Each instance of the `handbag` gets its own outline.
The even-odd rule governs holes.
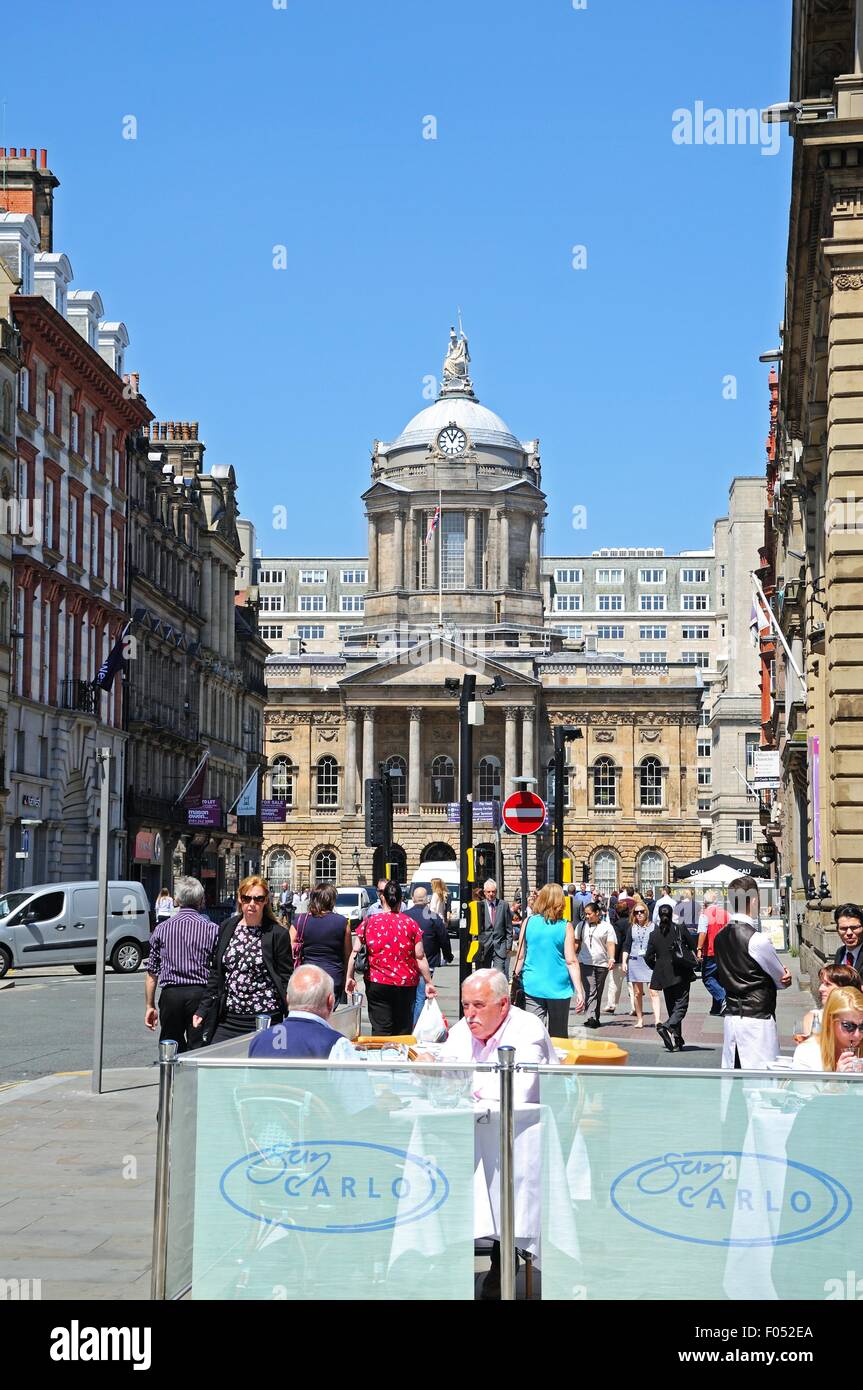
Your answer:
[[[298,916],[295,926],[297,931],[296,940],[293,945],[293,965],[294,969],[298,969],[302,965],[302,960],[304,933],[309,915],[308,913],[303,913]]]
[[[368,950],[364,935],[359,937],[360,945],[355,957],[354,964],[354,973],[365,975],[368,968]]]
[[[527,938],[526,931],[527,923],[525,919],[522,925],[520,933],[519,946],[513,968],[513,972],[510,984],[510,997],[512,1005],[522,1009],[526,1008],[526,994],[523,983],[524,958],[526,957]]]
[[[693,952],[688,941],[684,942],[680,934],[680,927],[676,924],[671,949],[671,959],[674,966],[682,972],[688,971],[693,977],[701,973],[701,964]]]

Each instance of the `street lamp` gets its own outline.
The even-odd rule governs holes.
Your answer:
[[[565,743],[584,738],[581,729],[570,725],[557,725],[554,729],[554,815],[553,819],[554,839],[554,882],[562,884],[563,874],[564,799]]]
[[[358,849],[355,845],[352,852],[352,864],[353,866],[355,879],[358,881],[361,870],[361,863]]]

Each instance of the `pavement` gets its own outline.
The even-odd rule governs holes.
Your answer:
[[[42,1299],[145,1299],[149,1297],[155,1157],[157,1082],[155,1037],[147,1034],[133,1045],[142,1050],[143,1066],[107,1067],[101,1095],[92,1095],[89,1071],[55,1072],[28,1079],[26,1073],[0,1086],[0,1151],[4,1152],[6,1181],[0,1195],[0,1300],[4,1295],[3,1279],[39,1279]],[[721,1019],[709,1017],[710,997],[696,979],[684,1028],[687,1045],[683,1052],[668,1054],[646,1017],[643,1037],[630,1016],[603,1014],[603,1028],[583,1036],[615,1040],[628,1051],[630,1064],[663,1067],[719,1066],[722,1030]],[[109,991],[117,1005],[109,1013],[106,1056],[127,1052],[133,1043],[112,1034],[118,1025],[129,1038],[136,1037],[144,979],[140,974],[130,980],[116,977]],[[83,1049],[85,1039],[70,1039],[63,1004],[64,986],[56,980],[43,986],[60,990],[57,996],[46,995],[58,1037],[43,1039],[42,1062],[50,1065],[56,1054]],[[30,989],[30,1009],[41,1001],[32,984],[21,987],[0,992],[0,1032],[4,1047],[21,1048],[15,1029],[25,1023],[20,1001]],[[796,985],[797,960],[786,957],[796,982],[779,997],[778,1017],[784,1052],[790,1050],[795,1023],[812,1004],[811,994]],[[436,972],[441,1005],[451,1024],[458,1019],[458,966],[448,966]],[[571,1034],[581,1033],[577,1015],[571,1014]]]

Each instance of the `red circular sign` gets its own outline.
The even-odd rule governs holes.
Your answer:
[[[522,791],[511,794],[502,805],[502,819],[509,830],[521,834],[534,834],[543,826],[546,813],[545,803],[537,794],[527,791]]]

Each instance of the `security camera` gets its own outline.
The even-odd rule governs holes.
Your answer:
[[[767,124],[778,123],[791,123],[799,119],[803,108],[799,103],[788,102],[774,104],[761,110],[761,121]]]

